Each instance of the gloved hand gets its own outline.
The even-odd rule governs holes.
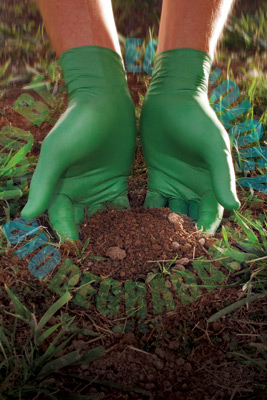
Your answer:
[[[148,91],[143,104],[141,118],[141,134],[142,146],[148,172],[148,189],[144,207],[163,207],[168,206],[172,211],[189,215],[193,220],[198,221],[197,227],[213,234],[220,224],[223,214],[223,207],[230,210],[239,208],[240,204],[236,192],[235,177],[228,134],[210,106],[207,95],[209,74],[212,61],[208,54],[198,50],[190,49],[175,49],[162,52],[156,56],[153,73]]]
[[[103,210],[107,204],[116,208],[129,208],[127,193],[127,181],[134,156],[136,139],[136,128],[134,106],[129,93],[122,60],[118,54],[110,49],[96,46],[84,46],[65,51],[60,57],[60,62],[67,87],[69,98],[68,108],[42,143],[41,151],[37,166],[32,179],[28,201],[22,212],[22,216],[26,219],[34,219],[48,209],[50,223],[57,233],[68,239],[79,240],[79,224],[83,221],[85,209],[90,216],[93,212]]]

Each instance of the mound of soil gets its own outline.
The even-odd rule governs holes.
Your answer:
[[[102,213],[96,212],[83,226],[81,232],[83,239],[83,243],[78,244],[78,249],[82,250],[85,241],[90,238],[89,243],[85,250],[81,268],[88,270],[98,275],[112,276],[115,280],[137,280],[145,277],[158,262],[165,265],[176,258],[175,263],[189,267],[194,259],[206,253],[203,245],[210,246],[216,239],[205,239],[200,236],[201,231],[197,230],[194,223],[189,217],[171,212],[168,208],[160,209],[145,209],[140,207],[124,211],[112,210]],[[68,243],[61,245],[63,257],[67,256],[77,260],[76,249]]]

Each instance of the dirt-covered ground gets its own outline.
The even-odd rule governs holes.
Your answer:
[[[232,272],[224,266],[214,245],[223,245],[223,236],[221,226],[214,236],[202,235],[190,218],[173,213],[168,209],[146,209],[142,207],[146,191],[146,170],[138,138],[135,162],[129,181],[129,197],[131,209],[127,211],[110,210],[95,214],[81,226],[81,244],[58,243],[45,214],[36,219],[41,230],[60,253],[61,259],[57,266],[41,280],[29,272],[29,261],[39,252],[38,248],[21,260],[15,252],[32,239],[27,238],[19,244],[10,246],[1,233],[0,252],[0,312],[5,328],[12,332],[15,318],[4,311],[14,313],[14,307],[4,288],[5,283],[16,294],[20,301],[40,318],[62,293],[58,272],[67,259],[71,261],[76,278],[69,273],[64,284],[74,297],[48,322],[51,327],[66,317],[75,316],[75,326],[93,331],[94,335],[78,334],[56,356],[60,357],[76,350],[83,352],[101,345],[105,350],[104,356],[92,362],[59,370],[50,377],[52,384],[73,394],[108,399],[248,400],[266,399],[266,338],[266,298],[260,297],[250,303],[244,304],[209,323],[209,318],[218,312],[250,295],[247,283],[260,264],[235,263]],[[67,106],[67,96],[62,78],[58,80],[56,94],[57,106],[52,109],[49,119],[37,127],[11,108],[21,93],[28,93],[36,100],[43,101],[37,93],[28,88],[23,88],[32,78],[38,65],[41,72],[47,58],[54,60],[54,55],[45,36],[28,48],[19,34],[13,33],[8,41],[2,24],[1,39],[5,45],[1,59],[2,63],[10,57],[12,61],[6,72],[16,78],[2,89],[0,103],[0,128],[12,126],[31,132],[35,139],[30,157],[29,180],[36,163],[42,141]],[[136,17],[128,21],[129,14],[123,19],[119,2],[114,2],[120,32],[127,36],[127,30],[146,35],[149,26],[159,18],[160,6],[155,6],[152,13],[148,1],[141,10],[136,8]],[[11,11],[17,4],[23,8],[16,11],[16,26],[23,26],[23,22],[28,23],[29,36],[36,34],[41,18],[28,1],[5,1],[6,7],[1,9],[1,23],[12,26]],[[253,219],[263,220],[267,209],[267,195],[258,191],[250,201],[249,191],[239,187],[238,192],[242,204],[241,212]],[[18,218],[27,198],[28,188],[26,184],[22,198],[0,202],[1,225]],[[128,74],[128,84],[136,106],[138,120],[141,103],[149,81],[149,76]],[[229,236],[230,245],[235,245],[242,230],[229,212],[225,212],[222,224],[233,234]],[[18,348],[23,348],[29,335],[28,325],[19,320],[16,335]],[[211,287],[205,283],[196,262],[201,256],[208,266],[207,278],[212,280]],[[261,117],[265,106],[264,99],[254,97],[257,120]],[[251,11],[251,2],[238,2],[234,11],[238,17],[242,10]],[[242,79],[240,60],[234,59],[232,66],[238,79]],[[227,51],[226,58],[218,58],[215,65],[222,69],[226,79]],[[49,339],[42,343],[40,357],[60,330],[56,330]],[[186,279],[186,272],[198,284],[195,293]],[[132,315],[127,307],[135,297],[139,300]],[[46,399],[50,397],[30,394],[21,399]],[[176,286],[173,278],[176,273],[182,277],[181,286]],[[263,66],[265,55],[260,52],[255,56]],[[137,286],[130,296],[127,282]],[[260,293],[252,287],[252,296]],[[105,291],[105,283],[110,285],[110,291]],[[4,382],[0,367],[0,384]],[[31,31],[30,22],[36,27]],[[34,47],[40,45],[40,53]],[[138,290],[143,294],[138,299]],[[214,279],[214,268],[218,273]],[[4,400],[10,397],[3,395]]]

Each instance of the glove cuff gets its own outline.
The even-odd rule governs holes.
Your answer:
[[[160,93],[162,90],[167,91],[190,90],[196,92],[203,92],[207,93],[209,75],[212,63],[212,58],[206,53],[202,51],[188,48],[183,49],[174,49],[162,52],[155,57],[154,67],[151,80],[150,82],[149,93]]]
[[[61,54],[59,61],[67,87],[68,94],[71,95],[79,89],[79,92],[97,89],[107,89],[117,87],[120,85],[127,87],[126,75],[124,67],[123,61],[119,54],[108,48],[97,46],[80,46],[82,47],[73,48],[66,51]]]

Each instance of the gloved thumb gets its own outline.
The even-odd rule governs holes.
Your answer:
[[[236,188],[236,184],[235,173],[231,154],[228,149],[219,149],[218,151],[214,151],[212,159],[208,161],[209,165],[209,169],[211,177],[213,188],[215,195],[219,203],[225,208],[229,210],[236,210],[240,207],[240,203],[237,195]]]
[[[50,151],[41,151],[37,166],[34,173],[31,183],[28,201],[21,213],[22,217],[26,219],[33,219],[45,212],[48,207],[51,198],[55,187],[57,182],[64,171],[65,167],[59,162],[59,158],[53,154],[52,148]]]

